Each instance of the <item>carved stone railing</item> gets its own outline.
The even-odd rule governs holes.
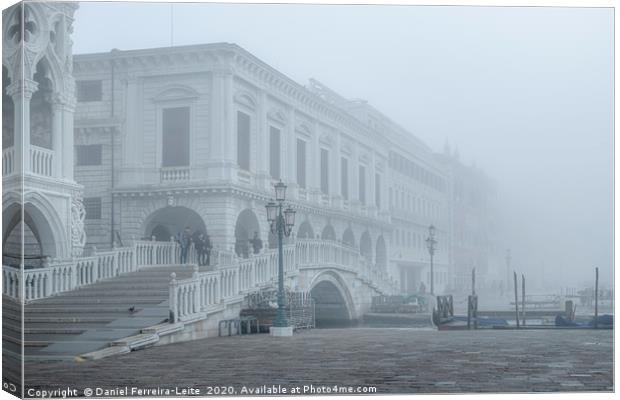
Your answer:
[[[3,294],[14,299],[23,299],[27,302],[48,297],[86,285],[132,272],[147,266],[169,265],[179,264],[181,251],[177,242],[135,241],[131,246],[100,252],[95,249],[92,256],[84,257],[68,260],[45,260],[43,268],[23,269],[3,265]],[[212,252],[212,264],[217,264],[234,258],[232,254],[215,248]],[[188,250],[188,263],[196,263],[196,253],[191,246]]]
[[[2,161],[2,172],[3,176],[11,175],[15,170],[15,152],[14,147],[10,147],[3,150]]]
[[[171,277],[169,302],[170,306],[170,322],[186,322],[204,318],[209,310],[236,299],[238,300],[246,294],[275,284],[278,274],[278,249],[271,249],[262,254],[254,255],[247,259],[236,260],[230,265],[221,264],[218,270],[199,274],[197,267],[192,277],[184,280],[177,280],[174,272]],[[396,282],[385,273],[378,272],[364,261],[358,250],[338,242],[318,239],[305,239],[284,247],[284,257],[285,275],[295,273],[301,268],[324,267],[335,267],[353,273],[370,287],[383,293],[393,293],[396,289]]]
[[[160,181],[163,183],[167,183],[184,182],[190,180],[190,166],[182,166],[180,167],[162,167],[160,170]]]
[[[30,150],[30,170],[32,173],[44,176],[52,176],[52,171],[53,159],[54,151],[47,149],[31,145]]]

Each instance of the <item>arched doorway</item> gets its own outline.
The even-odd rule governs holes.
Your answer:
[[[343,240],[342,238],[343,243],[348,245],[352,247],[355,247],[355,239],[353,231],[350,226],[344,231],[343,236]]]
[[[305,239],[314,238],[314,233],[311,225],[309,221],[307,220],[303,222],[302,222],[298,230],[297,237],[299,239]]]
[[[58,255],[56,239],[57,233],[55,234],[48,220],[42,211],[32,204],[28,203],[24,206],[22,218],[22,208],[20,204],[14,203],[3,211],[3,264],[10,265],[19,266],[23,256],[25,267],[41,267],[43,264],[43,257],[49,257],[53,258]]]
[[[360,253],[366,260],[367,264],[372,264],[372,247],[373,249],[372,242],[369,232],[365,231],[362,235],[360,239]]]
[[[376,247],[376,265],[380,271],[387,271],[387,253],[385,241],[383,235],[381,235],[377,238]]]
[[[255,231],[260,240],[261,235],[259,223],[255,213],[250,209],[245,209],[238,216],[235,227],[235,253],[240,257],[247,258],[253,252],[250,241],[254,237]]]
[[[336,240],[336,234],[334,228],[329,224],[324,227],[324,228],[321,235],[321,239],[326,240]]]
[[[336,327],[349,326],[354,322],[351,311],[352,303],[348,291],[339,278],[329,271],[321,276],[312,287],[310,294],[315,303],[315,322],[317,327]]]
[[[207,233],[206,225],[200,215],[195,211],[183,206],[171,206],[159,209],[150,215],[146,220],[144,224],[144,238],[148,240],[154,239],[157,241],[169,241],[175,236],[181,232],[188,226],[192,234],[196,232],[203,232]]]

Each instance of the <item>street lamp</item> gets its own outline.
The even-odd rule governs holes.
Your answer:
[[[430,257],[430,291],[431,295],[434,295],[434,270],[433,259],[436,248],[437,241],[435,238],[436,229],[432,223],[429,227],[429,235],[426,240],[427,247]]]
[[[293,227],[295,222],[295,211],[289,206],[283,211],[286,190],[286,186],[281,180],[274,186],[277,202],[269,202],[266,206],[267,217],[270,227],[272,233],[277,234],[278,240],[279,261],[278,278],[277,308],[276,318],[270,331],[272,336],[292,336],[292,329],[289,325],[286,317],[284,299],[284,277],[283,254],[283,242],[284,236],[290,236]]]

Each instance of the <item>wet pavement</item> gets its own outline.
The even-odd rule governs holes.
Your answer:
[[[492,330],[440,332],[428,329],[390,328],[349,328],[345,329],[316,329],[297,333],[291,338],[273,338],[265,334],[206,339],[151,348],[101,360],[81,363],[67,362],[26,362],[26,396],[29,389],[75,389],[81,397],[86,389],[91,389],[93,394],[123,396],[127,394],[159,395],[196,394],[202,395],[227,393],[236,394],[289,394],[299,386],[300,394],[340,392],[403,393],[613,391],[613,330],[582,330],[506,331]]]

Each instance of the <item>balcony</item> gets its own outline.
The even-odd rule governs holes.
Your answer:
[[[54,151],[53,150],[31,145],[29,151],[29,167],[25,170],[31,174],[49,177],[53,176]],[[21,168],[16,161],[15,147],[11,147],[3,150],[2,163],[2,172],[3,176],[9,176],[20,172]]]
[[[31,173],[39,175],[51,177],[52,176],[53,154],[54,154],[53,150],[48,149],[35,146],[30,146],[30,168]]]
[[[2,172],[3,176],[11,175],[15,170],[15,151],[13,146],[9,148],[3,149],[2,166]]]
[[[190,180],[190,166],[181,166],[179,167],[162,167],[160,170],[160,183],[173,183],[186,182]]]

